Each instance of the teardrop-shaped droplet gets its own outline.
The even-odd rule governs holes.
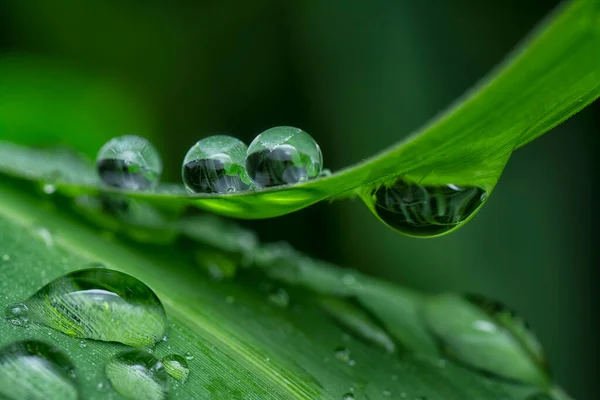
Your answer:
[[[445,294],[429,298],[424,304],[423,315],[427,328],[440,344],[440,349],[448,358],[475,369],[505,379],[545,387],[549,380],[542,348],[538,341],[524,320],[500,303],[488,300],[478,295],[461,296],[452,294]]]
[[[158,152],[148,140],[134,135],[128,135],[114,138],[107,142],[100,150],[97,156],[96,165],[97,171],[101,179],[106,185],[123,189],[134,190],[142,190],[150,188],[157,184],[162,172],[162,163]]]
[[[316,141],[307,133],[298,128],[282,126],[272,128],[263,132],[255,138],[248,148],[246,159],[246,168],[251,179],[261,187],[268,187],[294,183],[318,177],[322,172],[323,160],[321,150]]]
[[[201,140],[191,147],[184,159],[182,169],[182,178],[186,187],[190,192],[201,193],[230,193],[248,190],[251,182],[246,172],[245,161],[247,146],[241,141],[236,138],[225,135],[214,135]]]
[[[331,297],[319,299],[319,302],[328,314],[339,324],[350,331],[355,337],[381,347],[390,353],[395,351],[396,347],[394,342],[384,329],[371,318],[367,312],[347,301]]]
[[[21,326],[26,325],[29,319],[29,312],[28,308],[25,304],[21,303],[15,303],[8,305],[5,309],[5,316],[6,320],[14,325]]]
[[[34,340],[28,340],[10,344],[0,350],[0,398],[19,400],[25,399],[32,400],[53,400],[78,399],[78,390],[75,378],[74,366],[70,359],[59,349],[43,342]]]
[[[134,349],[119,353],[109,360],[105,368],[106,375],[114,389],[120,394],[126,398],[132,400],[161,400],[166,398],[168,393],[168,388],[167,373],[164,366],[161,361],[146,351]]]
[[[487,192],[478,186],[462,187],[451,184],[440,186],[426,186],[410,183],[398,178],[392,185],[380,187],[374,190],[366,201],[371,202],[374,211],[384,223],[403,234],[418,237],[430,237],[440,235],[450,231],[457,227],[473,214],[485,201],[487,197]]]
[[[73,337],[118,342],[137,347],[151,346],[163,339],[167,330],[167,323],[165,311],[159,299],[151,289],[136,278],[120,272],[108,269],[92,268],[72,272],[56,279],[45,286],[23,303],[29,308],[29,320],[48,326]]]
[[[182,381],[186,380],[189,374],[189,367],[186,359],[179,355],[175,354],[171,354],[163,358],[162,361],[166,371],[170,376],[177,380]]]

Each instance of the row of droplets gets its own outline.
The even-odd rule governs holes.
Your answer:
[[[192,146],[184,158],[181,172],[183,181],[188,191],[195,193],[231,193],[295,183],[318,177],[323,171],[323,159],[321,150],[317,143],[310,135],[299,128],[282,126],[269,129],[258,135],[249,146],[237,138],[225,135],[215,135],[202,139]],[[131,190],[142,190],[151,188],[158,183],[162,170],[162,164],[159,153],[148,140],[134,135],[127,135],[111,139],[101,148],[97,156],[96,167],[101,178],[106,185]]]

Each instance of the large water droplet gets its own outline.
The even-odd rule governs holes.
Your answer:
[[[382,347],[390,353],[395,351],[396,347],[394,342],[384,329],[377,323],[373,320],[367,312],[347,301],[340,300],[335,298],[321,298],[319,302],[329,315],[335,319],[337,323],[341,325],[350,331],[358,338]]]
[[[167,398],[168,388],[167,373],[162,363],[151,354],[146,351],[133,349],[119,353],[112,358],[106,366],[105,373],[114,389],[125,398],[133,400],[159,400]]]
[[[423,309],[423,315],[427,328],[438,341],[441,349],[448,358],[470,367],[508,380],[538,385],[545,388],[549,379],[547,373],[543,352],[540,344],[524,320],[500,303],[475,295],[462,296],[450,294],[445,294],[432,297],[425,302]]]
[[[119,342],[136,347],[151,346],[161,340],[166,335],[167,323],[165,311],[160,301],[153,291],[136,278],[120,272],[107,269],[92,268],[72,272],[56,279],[45,286],[23,303],[29,308],[29,317],[31,321],[46,325],[73,337]]]
[[[249,146],[246,159],[246,166],[248,174],[252,180],[262,187],[268,187],[294,183],[317,177],[322,171],[323,160],[321,151],[315,140],[307,133],[298,128],[283,126],[269,129],[257,136]]]
[[[175,379],[181,381],[185,381],[189,374],[189,367],[186,359],[179,355],[175,354],[171,354],[163,358],[162,362],[168,374]]]
[[[398,178],[392,185],[379,187],[371,193],[371,198],[366,200],[372,203],[374,212],[388,225],[399,232],[410,236],[423,237],[437,236],[450,231],[458,226],[473,214],[483,203],[487,197],[487,192],[478,187],[460,187],[451,184],[440,186],[424,186],[406,182]]]
[[[18,326],[22,326],[26,325],[29,319],[29,315],[28,308],[25,304],[21,303],[16,303],[8,305],[5,309],[5,318],[11,323]]]
[[[0,398],[19,400],[25,399],[34,400],[51,400],[78,399],[78,392],[75,379],[74,366],[70,359],[57,348],[42,342],[33,340],[28,340],[14,343],[0,349]]]
[[[187,153],[183,162],[182,171],[182,176],[185,186],[190,192],[201,193],[230,193],[248,190],[251,182],[246,173],[245,161],[247,146],[241,141],[234,137],[223,135],[215,135],[201,140],[194,145]]]
[[[97,171],[102,180],[106,185],[119,188],[133,190],[142,190],[150,188],[157,184],[162,172],[162,163],[158,152],[147,139],[132,135],[128,135],[110,139],[100,150],[97,156],[96,165]]]

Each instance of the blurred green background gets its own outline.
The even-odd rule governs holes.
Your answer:
[[[403,0],[308,0],[288,3],[274,0],[203,2],[84,1],[71,4],[43,0],[19,1],[0,1],[0,138],[38,145],[64,143],[93,157],[101,145],[111,137],[133,133],[150,138],[160,150],[166,167],[164,180],[179,181],[179,169],[186,150],[200,138],[217,133],[229,133],[249,143],[261,131],[276,125],[298,126],[313,135],[323,150],[326,167],[336,171],[390,146],[433,117],[489,71],[559,2],[555,1]],[[592,255],[593,202],[592,172],[599,166],[594,156],[600,124],[600,106],[596,103],[553,131],[515,153],[490,201],[473,221],[449,236],[427,240],[402,237],[379,223],[359,201],[323,203],[285,217],[241,223],[257,231],[264,241],[286,240],[311,255],[424,291],[475,291],[504,302],[524,314],[544,344],[554,377],[578,400],[595,397],[597,300]],[[63,143],[65,132],[78,134],[76,142]]]

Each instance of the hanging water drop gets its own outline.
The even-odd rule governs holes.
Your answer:
[[[29,319],[29,312],[28,308],[25,304],[21,303],[16,303],[8,305],[5,309],[5,316],[6,320],[14,325],[21,326],[26,325]]]
[[[70,359],[57,348],[40,341],[28,340],[14,343],[0,349],[0,398],[19,400],[23,399],[34,400],[73,400],[78,399],[78,390],[75,378],[74,366]]]
[[[246,168],[251,179],[261,187],[269,187],[300,182],[317,177],[321,174],[323,162],[322,154],[320,148],[314,139],[307,133],[298,128],[283,126],[272,128],[263,132],[255,138],[248,148],[246,159]]]
[[[100,150],[97,156],[96,164],[97,172],[104,183],[108,186],[131,190],[142,190],[150,188],[157,184],[162,172],[162,163],[158,151],[154,148],[150,142],[143,138],[132,135],[128,135],[110,139]]]
[[[549,379],[542,347],[524,320],[500,303],[486,299],[478,295],[461,296],[450,294],[433,296],[424,303],[423,316],[427,328],[440,344],[441,351],[450,359],[475,369],[505,379],[545,387]]]
[[[407,182],[398,178],[391,186],[382,186],[372,191],[371,196],[365,200],[372,205],[374,211],[384,223],[403,234],[418,237],[430,237],[440,235],[450,231],[458,226],[471,216],[487,199],[487,192],[477,186],[461,187],[451,184],[440,186],[423,186]]]
[[[105,370],[106,375],[114,389],[120,394],[126,398],[132,400],[161,400],[167,398],[168,390],[167,372],[162,362],[146,351],[134,349],[119,353],[112,358],[107,364]]]
[[[245,161],[247,146],[241,141],[233,137],[225,135],[214,135],[201,140],[191,147],[184,159],[182,169],[182,178],[187,189],[194,193],[230,193],[248,190],[251,182],[246,172]]]
[[[186,380],[189,374],[189,367],[186,359],[179,355],[175,354],[171,354],[163,358],[162,361],[166,371],[170,376],[177,380],[182,381]]]
[[[58,278],[46,285],[23,303],[28,307],[30,320],[50,327],[73,337],[106,341],[115,341],[136,347],[151,346],[161,340],[166,335],[167,323],[165,311],[160,301],[153,291],[136,278],[114,270],[95,268],[76,271]]]

